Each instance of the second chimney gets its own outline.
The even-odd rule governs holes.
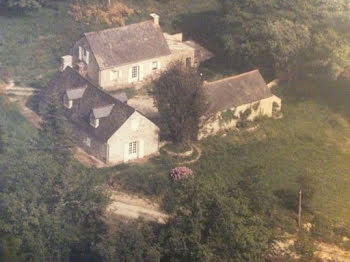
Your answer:
[[[73,57],[69,55],[65,55],[67,56],[62,56],[61,61],[60,71],[64,71],[64,69],[68,66],[72,67]]]
[[[154,24],[158,26],[159,26],[159,17],[160,19],[159,15],[155,14],[156,13],[151,13],[150,15],[153,19]]]

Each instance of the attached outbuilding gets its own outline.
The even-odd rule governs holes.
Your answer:
[[[49,83],[46,89],[42,90],[40,101],[40,111],[44,113],[49,103],[54,103],[62,105],[65,117],[69,120],[69,125],[72,137],[76,144],[91,154],[107,163],[121,163],[158,153],[159,147],[159,129],[153,122],[130,106],[100,89],[93,84],[70,67],[66,67],[63,72],[58,72]]]
[[[259,70],[254,70],[249,72],[212,82],[205,82],[204,87],[209,105],[207,112],[201,119],[199,139],[215,134],[222,130],[235,127],[244,121],[251,121],[260,116],[270,117],[279,115],[281,110],[281,99],[273,94],[260,73]]]

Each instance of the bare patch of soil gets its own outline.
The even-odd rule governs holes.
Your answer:
[[[107,209],[107,212],[117,215],[125,217],[131,219],[143,218],[150,221],[156,222],[161,224],[165,224],[170,216],[160,210],[159,204],[151,201],[151,200],[144,198],[140,198],[136,196],[133,196],[123,193],[112,190],[111,195],[112,202]]]

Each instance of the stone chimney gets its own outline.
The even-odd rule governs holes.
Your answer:
[[[155,14],[156,13],[151,13],[150,15],[153,19],[154,24],[158,26],[159,26],[159,17],[160,19],[159,15]]]
[[[60,71],[64,71],[67,66],[72,67],[73,65],[72,66],[73,62],[73,57],[70,55],[65,55],[67,56],[62,56],[61,58],[61,62]]]

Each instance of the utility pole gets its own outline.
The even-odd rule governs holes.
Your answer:
[[[302,207],[301,205],[302,201],[301,203],[302,199],[302,191],[300,188],[299,195],[299,200],[298,215],[298,221],[299,231],[301,228],[301,217]]]

